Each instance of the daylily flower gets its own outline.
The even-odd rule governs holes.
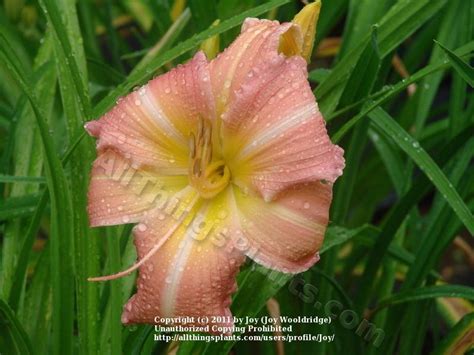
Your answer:
[[[247,256],[265,267],[288,273],[297,273],[307,270],[316,262],[327,224],[333,184],[344,168],[343,150],[330,141],[320,112],[307,79],[307,63],[302,56],[282,50],[282,36],[291,32],[295,47],[302,47],[302,35],[299,25],[266,20],[246,19],[241,34],[226,50],[209,63],[201,51],[188,62],[155,79],[120,100],[112,110],[96,121],[89,122],[86,127],[90,134],[98,138],[98,157],[93,166],[89,195],[89,213],[91,226],[137,223],[133,230],[139,261],[129,269],[117,274],[91,279],[96,281],[113,279],[125,275],[138,268],[137,292],[124,307],[122,323],[162,323],[161,318],[184,316],[208,317],[210,324],[228,328],[232,326],[230,309],[231,295],[236,289],[235,275]]]

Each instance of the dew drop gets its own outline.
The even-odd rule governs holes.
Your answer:
[[[118,143],[120,144],[124,144],[126,140],[124,135],[120,135],[117,139]]]

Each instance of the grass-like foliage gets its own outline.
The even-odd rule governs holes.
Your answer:
[[[94,140],[86,136],[82,125],[109,110],[120,96],[191,57],[204,40],[219,34],[222,51],[236,36],[245,17],[257,17],[288,21],[304,6],[297,0],[153,0],[59,0],[2,0],[0,10],[0,354],[165,354],[171,351],[180,354],[281,354],[282,348],[286,354],[388,354],[463,353],[473,347],[473,292],[472,286],[474,210],[474,71],[471,60],[474,52],[474,2],[470,0],[324,0],[308,75],[332,139],[345,149],[346,169],[335,185],[330,223],[319,263],[301,275],[278,274],[248,262],[240,273],[232,307],[234,316],[308,316],[333,317],[330,324],[295,324],[290,335],[316,334],[335,335],[333,342],[282,341],[155,342],[151,325],[124,327],[119,320],[123,305],[134,291],[136,274],[106,283],[90,283],[86,277],[114,273],[133,263],[136,257],[129,226],[89,229],[86,207],[90,168],[95,156]]]

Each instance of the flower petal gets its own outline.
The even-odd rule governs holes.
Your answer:
[[[277,21],[261,20],[251,18],[247,18],[243,24],[240,36],[225,50],[214,59],[210,64],[211,77],[214,96],[217,101],[217,112],[222,113],[225,109],[228,102],[230,102],[244,83],[253,80],[257,73],[261,71],[265,72],[267,68],[277,65],[284,60],[284,56],[278,54],[278,49],[281,35],[291,29],[296,32],[300,31],[298,26],[290,23],[285,23],[280,25]]]
[[[343,150],[337,146],[332,144],[327,133],[324,121],[319,111],[310,87],[307,81],[306,65],[303,58],[296,56],[287,59],[279,66],[265,72],[254,82],[247,85],[240,95],[233,100],[223,118],[224,154],[237,184],[258,190],[266,200],[271,200],[275,194],[293,184],[323,180],[334,182],[341,175],[344,165]]]
[[[109,149],[102,152],[93,164],[91,175],[91,180],[88,195],[88,212],[91,226],[113,225],[137,222],[151,209],[161,205],[166,195],[173,191],[178,191],[188,184],[187,176],[159,176],[155,172],[140,168],[133,162],[113,150]]]
[[[235,275],[244,260],[243,252],[233,247],[231,239],[222,234],[231,223],[231,214],[223,213],[223,207],[226,203],[228,193],[224,192],[210,202],[202,200],[192,209],[187,217],[182,221],[176,219],[181,213],[176,213],[157,220],[155,212],[151,214],[134,229],[135,241],[140,259],[146,254],[174,224],[180,223],[179,228],[161,247],[153,257],[140,267],[137,292],[126,305],[122,317],[123,323],[157,323],[155,317],[209,317],[209,325],[215,325],[229,327],[233,324],[229,307],[231,301],[230,294],[236,290]],[[228,333],[229,331],[209,330],[213,333]],[[229,317],[215,320],[211,317]],[[195,320],[194,325],[201,325]]]
[[[200,117],[211,120],[215,120],[215,101],[212,92],[210,78],[209,65],[203,52],[199,51],[190,62],[183,65],[179,65],[166,74],[158,77],[149,83],[151,99],[158,103],[164,114],[172,123],[186,140],[186,145],[189,134],[195,127]]]
[[[153,167],[163,174],[170,175],[187,174],[188,137],[197,120],[201,116],[212,118],[215,114],[207,61],[203,53],[199,51],[191,61],[170,71],[152,80],[146,85],[119,100],[116,106],[97,121],[92,121],[85,125],[90,134],[98,138],[98,152],[111,148],[116,150],[136,163]]]
[[[306,270],[314,264],[319,258],[317,252],[322,244],[328,220],[329,209],[332,197],[332,185],[318,182],[296,186],[281,192],[272,202],[264,202],[260,197],[242,193],[239,188],[234,188],[235,202],[239,210],[239,222],[243,233],[240,241],[235,241],[238,246],[246,244],[245,254],[258,263],[268,268],[289,273],[298,273]]]
[[[234,182],[243,188],[259,191],[266,200],[270,200],[279,192],[294,184],[322,180],[333,182],[341,175],[344,162],[342,149],[332,144],[327,134],[324,121],[319,111],[307,79],[306,61],[300,56],[285,57],[279,50],[281,36],[289,31],[298,32],[299,26],[263,20],[250,19],[245,22],[242,33],[228,49],[211,63],[211,77],[213,84],[214,95],[226,104],[221,114],[222,120],[221,131],[223,146],[223,155],[232,173]]]

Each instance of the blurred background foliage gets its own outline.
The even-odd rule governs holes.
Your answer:
[[[131,226],[89,229],[86,211],[86,195],[90,168],[95,155],[94,140],[84,135],[83,124],[107,111],[118,98],[149,79],[189,59],[205,39],[219,35],[221,51],[235,38],[245,17],[258,17],[289,21],[304,6],[300,1],[280,0],[80,0],[2,0],[0,8],[0,338],[0,354],[120,354],[218,354],[231,353],[280,354],[427,354],[461,354],[472,351],[474,335],[473,291],[474,173],[474,108],[472,55],[474,48],[474,0],[324,0],[308,74],[332,139],[345,148],[347,165],[343,177],[336,183],[330,224],[319,263],[305,273],[294,276],[270,272],[249,262],[240,272],[232,309],[235,316],[287,315],[334,316],[331,325],[297,324],[292,334],[336,334],[334,342],[222,342],[218,343],[188,342],[166,344],[153,341],[153,327],[146,325],[124,327],[119,323],[122,306],[134,290],[135,275],[102,284],[86,282],[88,276],[112,273],[134,262],[136,255],[130,239]]]

